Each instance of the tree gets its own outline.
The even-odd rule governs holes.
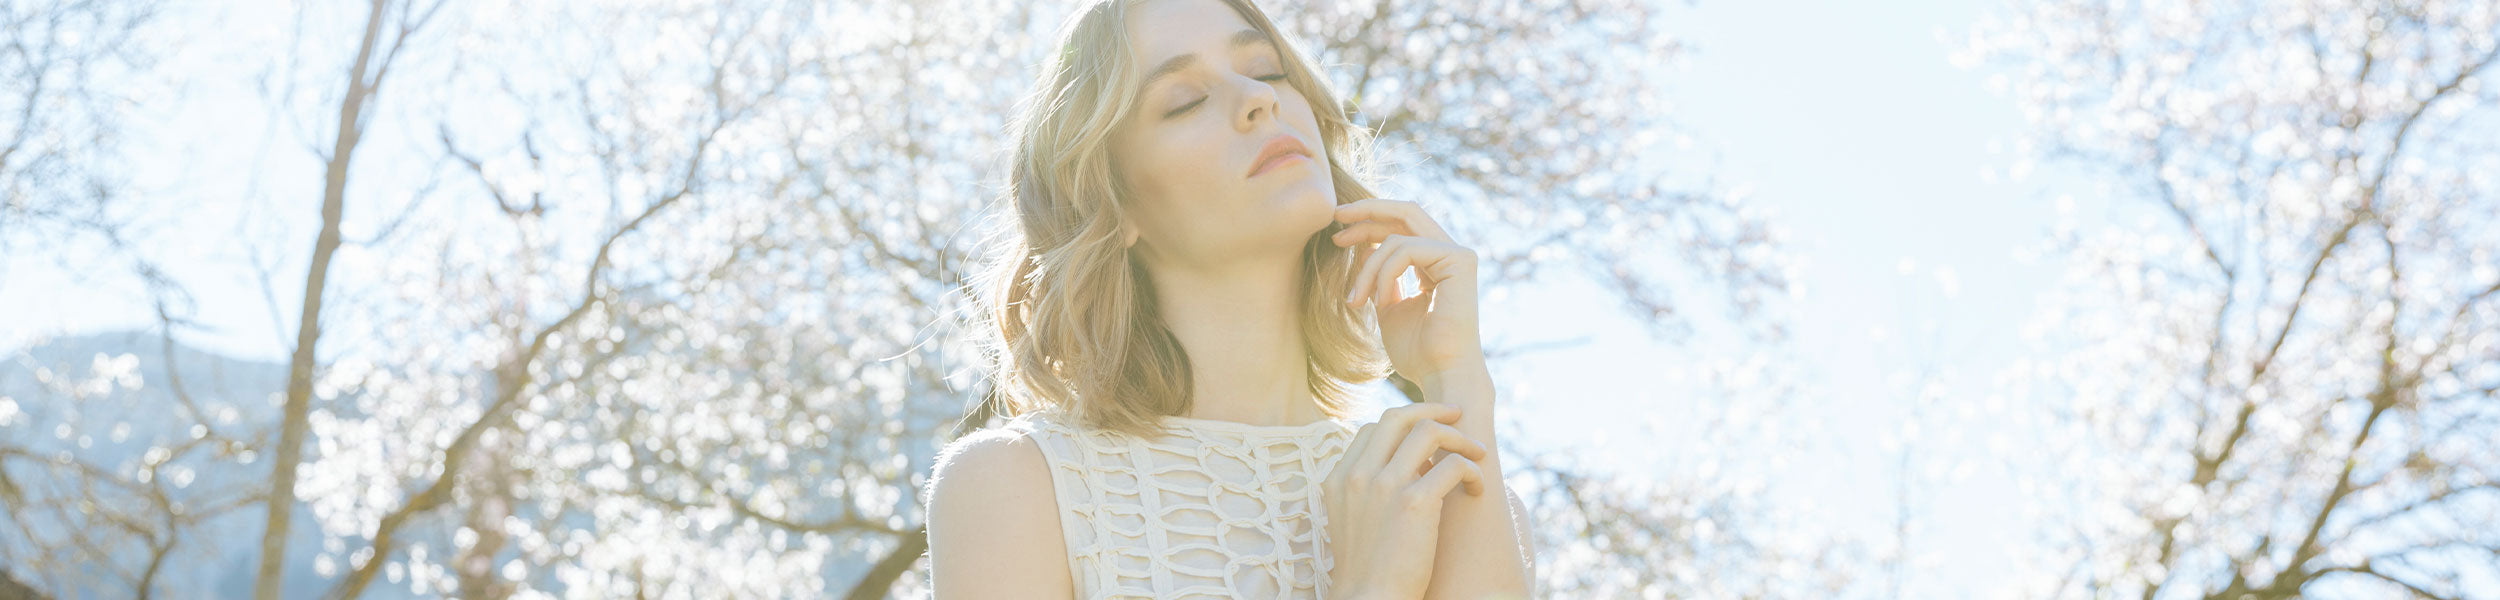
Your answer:
[[[1789,266],[1771,222],[1740,193],[1717,188],[1708,172],[1678,162],[1679,130],[1668,89],[1685,47],[1666,25],[1671,7],[1647,0],[1522,0],[1462,4],[1315,1],[1268,8],[1322,63],[1344,65],[1331,79],[1362,122],[1373,127],[1393,178],[1388,193],[1410,197],[1441,213],[1485,257],[1488,290],[1530,284],[1555,266],[1604,285],[1631,315],[1668,341],[1684,341],[1698,332],[1695,321],[1727,321],[1761,339],[1778,340],[1786,331],[1781,320],[1759,314],[1764,304],[1788,292]]]
[[[158,8],[154,2],[105,2],[70,0],[27,0],[0,5],[0,80],[11,82],[0,90],[0,249],[13,250],[26,241],[58,243],[89,236],[112,236],[129,217],[120,201],[120,172],[104,160],[121,143],[126,114],[138,90],[106,83],[145,72],[156,62],[158,45],[144,42],[152,35]]]
[[[544,7],[545,13],[472,15],[459,43],[488,45],[537,60],[504,70],[464,62],[444,84],[470,113],[436,111],[435,150],[472,185],[464,203],[412,216],[411,233],[391,244],[436,260],[392,264],[390,277],[413,277],[440,285],[396,288],[359,339],[386,339],[436,323],[459,323],[480,334],[386,343],[333,378],[352,402],[312,420],[316,438],[379,439],[365,446],[330,445],[311,467],[323,498],[314,507],[328,534],[343,542],[316,562],[316,570],[347,568],[334,597],[356,597],[384,573],[417,591],[457,589],[496,595],[519,589],[555,589],[596,598],[641,592],[653,572],[678,573],[672,561],[698,556],[717,542],[682,520],[700,506],[660,503],[644,496],[653,479],[620,479],[583,463],[631,451],[631,444],[694,443],[732,416],[715,412],[695,380],[608,386],[651,369],[721,365],[670,336],[688,330],[704,330],[702,344],[742,345],[756,340],[711,338],[730,313],[701,312],[696,320],[637,327],[644,311],[676,311],[764,241],[741,231],[767,212],[742,174],[762,146],[751,143],[788,107],[792,37],[808,31],[803,8],[755,4],[677,7]],[[617,428],[640,424],[647,404],[665,420],[695,421],[700,431],[668,431],[665,438]],[[667,528],[673,516],[695,539],[606,535],[640,525]],[[374,481],[390,482],[390,495],[354,494]],[[665,580],[657,591],[690,592],[694,582]],[[519,128],[480,126],[518,114]],[[708,574],[749,565],[691,565]],[[458,223],[494,223],[500,231],[481,231]],[[626,554],[630,564],[605,563],[610,553]],[[548,36],[550,22],[577,25]]]
[[[159,327],[155,341],[129,334],[116,352],[70,357],[33,355],[40,337],[9,357],[10,370],[0,377],[0,428],[21,431],[0,440],[0,504],[10,536],[0,540],[0,595],[41,594],[38,588],[149,597],[165,588],[166,573],[192,566],[203,557],[196,540],[230,530],[223,518],[259,498],[265,489],[239,482],[230,469],[250,461],[259,442],[252,426],[236,421],[215,361],[176,343],[178,332],[193,326],[191,297],[143,246],[157,223],[140,215],[149,208],[129,180],[123,147],[142,100],[164,94],[156,64],[170,45],[157,2],[32,1],[0,4],[0,116],[0,254],[48,258],[81,283],[119,287],[112,277],[126,270],[138,283],[137,295]],[[203,362],[212,376],[203,398],[184,377],[201,375]]]
[[[310,569],[344,599],[384,590],[469,596],[914,596],[924,588],[922,490],[937,447],[990,415],[964,414],[987,389],[964,322],[966,267],[995,211],[1000,131],[1068,4],[1004,2],[409,3],[376,0],[358,28],[305,4],[291,77],[346,78],[345,94],[272,103],[282,119],[308,119],[326,186],[279,427],[277,457],[260,564],[272,569],[290,555],[284,513],[298,500],[320,530]],[[1674,45],[1655,2],[1575,0],[1467,4],[1314,2],[1269,7],[1324,64],[1395,161],[1389,188],[1432,206],[1487,257],[1488,291],[1560,277],[1591,277],[1662,339],[1780,339],[1780,322],[1763,307],[1786,291],[1786,265],[1766,219],[1704,175],[1662,162],[1677,134],[1657,107]],[[1521,489],[1562,527],[1647,528],[1610,546],[1582,546],[1576,533],[1545,537],[1573,570],[1549,570],[1563,589],[1610,590],[1652,574],[1651,557],[1711,555],[1766,570],[1718,588],[1684,577],[1674,590],[1805,589],[1773,581],[1823,551],[1755,527],[1773,521],[1721,477],[1651,485],[1555,461]],[[1650,506],[1704,507],[1718,533],[1695,534],[1689,514]],[[1514,343],[1494,352],[1510,358],[1534,348]],[[324,62],[350,44],[356,58]]]
[[[2053,441],[2031,492],[2055,500],[2037,508],[2049,527],[2042,577],[2027,590],[2040,595],[2238,598],[2361,597],[2485,598],[2500,559],[2499,448],[2500,337],[2500,247],[2500,184],[2493,121],[2500,101],[2487,81],[2500,47],[2500,13],[2487,3],[2245,1],[2179,4],[2043,0],[2024,2],[1974,34],[1964,61],[2007,66],[2006,86],[2031,121],[2045,156],[2091,169],[2108,184],[2112,224],[2088,232],[2070,223],[2054,240],[2075,259],[2062,288],[2030,332],[2050,357],[2016,368],[2011,393],[2050,401],[2037,426]]]
[[[0,532],[0,558],[10,565],[5,576],[33,589],[70,597],[99,594],[144,598],[175,590],[199,572],[217,569],[216,539],[249,531],[244,509],[257,505],[268,488],[249,473],[268,425],[241,419],[240,400],[256,401],[283,373],[266,372],[177,345],[166,332],[131,331],[48,341],[13,353],[0,377],[0,441]],[[145,355],[107,351],[151,346],[156,350]]]
[[[419,9],[414,3],[373,0],[336,114],[335,139],[323,155],[325,161],[324,192],[320,206],[321,226],[312,248],[291,362],[269,493],[265,502],[267,525],[264,534],[254,597],[273,600],[279,595],[302,451],[309,426],[314,379],[318,368],[317,344],[322,332],[322,311],[331,261],[341,242],[341,228],[351,164],[368,126],[367,111],[410,38],[444,5],[439,0]]]

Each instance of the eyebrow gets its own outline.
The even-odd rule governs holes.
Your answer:
[[[1148,72],[1139,88],[1140,93],[1163,77],[1177,73],[1195,65],[1199,60],[1199,56],[1193,53],[1177,56],[1169,59]],[[1255,29],[1244,29],[1233,34],[1230,38],[1230,46],[1236,48],[1258,44],[1275,45],[1269,34]]]

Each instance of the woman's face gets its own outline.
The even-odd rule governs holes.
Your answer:
[[[1150,0],[1130,9],[1126,26],[1133,42],[1131,59],[1149,75],[1138,94],[1138,108],[1113,130],[1111,152],[1116,171],[1137,196],[1130,207],[1132,242],[1159,259],[1206,263],[1246,256],[1295,256],[1309,238],[1331,222],[1336,196],[1315,116],[1303,94],[1287,81],[1277,46],[1218,0]],[[1262,162],[1262,151],[1280,137],[1305,153]]]

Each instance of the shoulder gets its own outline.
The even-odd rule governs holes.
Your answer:
[[[950,474],[961,475],[981,474],[996,475],[1013,475],[1017,472],[1030,469],[1034,474],[1046,474],[1046,465],[1038,443],[1027,431],[1008,427],[993,427],[968,434],[946,445],[937,456],[935,467],[939,480]]]
[[[977,597],[1028,594],[1035,590],[1073,590],[1049,469],[1038,443],[1026,432],[1012,428],[997,428],[975,432],[947,445],[939,454],[927,494],[931,578],[937,598]]]
[[[1046,438],[1067,436],[1057,419],[1045,414],[1027,413],[1008,418],[1003,422],[967,434],[945,445],[936,456],[932,483],[949,475],[1042,477],[1045,483],[1048,471],[1043,444]]]
[[[1048,466],[1039,444],[1028,432],[1013,428],[992,428],[971,433],[949,444],[938,453],[928,491],[928,500],[933,512],[950,505],[982,506],[1013,498],[1053,498]],[[1034,512],[1027,507],[1025,511],[1010,510],[1004,512]],[[1053,508],[1046,504],[1040,508]]]

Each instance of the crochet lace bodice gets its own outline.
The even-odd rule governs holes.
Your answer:
[[[1049,467],[1077,598],[1321,598],[1327,593],[1326,574],[1333,563],[1326,548],[1322,484],[1357,429],[1356,423],[1330,419],[1303,425],[1269,426],[1166,416],[1170,434],[1152,440],[1082,427],[1074,417],[1052,410],[1017,416],[1005,425],[1036,440]]]

